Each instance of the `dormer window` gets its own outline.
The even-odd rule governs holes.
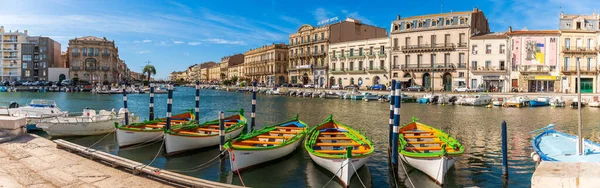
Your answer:
[[[398,28],[398,25],[394,25],[394,30],[398,30],[399,26]]]
[[[450,19],[446,19],[446,23],[445,24],[446,26],[450,25],[451,22]]]
[[[418,26],[418,28],[422,28],[423,26],[423,22],[419,21]]]
[[[409,23],[406,24],[406,29],[411,29],[411,24]]]
[[[460,19],[460,23],[461,25],[465,24],[465,19],[463,18]]]
[[[579,30],[581,29],[581,22],[576,22],[576,29]]]
[[[437,26],[437,21],[432,20],[431,25],[434,26],[432,27]]]

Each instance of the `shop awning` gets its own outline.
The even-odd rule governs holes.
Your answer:
[[[544,80],[551,81],[560,80],[560,76],[551,76],[546,75],[542,76],[529,76],[529,80]]]

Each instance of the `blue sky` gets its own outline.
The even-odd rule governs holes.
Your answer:
[[[50,36],[61,43],[64,51],[67,47],[69,39],[89,35],[107,38],[116,42],[121,57],[133,71],[140,71],[147,60],[157,67],[157,78],[167,79],[170,72],[186,69],[189,65],[209,61],[220,61],[220,57],[244,52],[249,49],[276,42],[286,42],[290,33],[294,32],[303,24],[316,25],[319,20],[337,16],[341,19],[352,17],[367,23],[388,29],[392,20],[399,14],[403,17],[454,11],[469,11],[476,7],[483,10],[489,21],[492,31],[506,31],[509,25],[518,30],[526,26],[529,30],[538,29],[556,29],[560,11],[570,14],[591,14],[596,9],[600,8],[600,1],[590,0],[528,0],[479,0],[457,1],[442,0],[396,1],[358,1],[354,0],[338,1],[273,1],[256,0],[252,1],[228,1],[206,0],[195,1],[87,0],[20,0],[18,1],[2,1],[3,10],[0,14],[0,25],[4,25],[6,30],[28,30],[30,35]]]

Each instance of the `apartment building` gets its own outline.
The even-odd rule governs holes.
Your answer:
[[[209,68],[208,67],[208,72],[209,76],[208,80],[212,82],[219,83],[221,80],[221,69],[220,64],[217,63]]]
[[[379,38],[342,42],[330,44],[328,53],[329,54],[329,85],[340,85],[340,87],[351,85],[357,85],[363,89],[376,84],[384,84],[388,85],[391,78],[389,74],[389,67],[390,63],[389,59],[390,43],[389,38],[385,37]]]
[[[86,37],[77,38],[69,40],[69,51],[70,77],[74,79],[76,78],[82,81],[88,81],[92,83],[116,83],[121,82],[124,78],[124,66],[119,65],[124,62],[119,59],[118,49],[113,41],[110,41],[105,38],[100,38],[92,36],[84,36]]]
[[[210,73],[209,69],[214,66],[216,65],[216,63],[212,61],[208,61],[210,62],[205,62],[201,64],[200,65],[200,71],[199,73],[200,81],[205,82],[211,81],[210,80]]]
[[[245,77],[245,74],[243,74],[244,66],[243,62],[242,64],[240,64],[229,66],[227,70],[228,74],[228,79],[233,79],[234,77],[238,78],[238,80]]]
[[[597,79],[598,71],[597,65],[598,57],[598,33],[600,30],[600,15],[594,13],[591,15],[572,15],[561,13],[559,17],[559,29],[561,33],[559,43],[560,47],[561,71],[562,75],[561,83],[564,87],[560,88],[566,93],[576,93],[578,89],[577,78],[577,69],[580,68],[581,78],[581,93],[597,93],[598,83]]]
[[[285,44],[271,44],[273,45],[263,46],[258,48],[252,49],[244,53],[244,71],[245,77],[250,78],[253,82],[255,79],[258,83],[262,83],[268,86],[275,86],[280,84],[287,83],[288,53],[288,46]]]
[[[228,79],[232,79],[236,75],[238,79],[240,76],[238,73],[237,67],[241,67],[237,65],[239,65],[244,63],[244,55],[242,54],[234,54],[236,55],[226,56],[222,58],[220,63],[221,65],[221,73],[225,73],[225,77],[221,79],[223,80]],[[234,68],[231,70],[229,69]]]
[[[30,81],[36,81],[41,80],[48,81],[49,68],[58,68],[62,65],[61,52],[61,44],[47,37],[27,37],[26,42],[21,44],[21,62],[22,60],[21,69],[21,80]]]
[[[468,59],[469,49],[469,42],[472,36],[489,33],[489,28],[487,19],[482,11],[474,7],[473,11],[424,15],[405,18],[398,16],[396,20],[392,21],[390,38],[392,47],[392,78],[396,79],[402,82],[404,87],[408,87],[412,85],[420,85],[428,89],[438,90],[442,89],[449,91],[461,85],[469,85]]]
[[[561,73],[558,65],[559,57],[559,42],[560,32],[557,30],[528,30],[526,29],[514,31],[509,27],[507,34],[509,36],[510,64],[510,91],[529,92],[562,92],[561,79]]]
[[[510,81],[508,62],[509,53],[507,51],[508,36],[503,32],[498,33],[490,33],[473,36],[470,39],[470,48],[469,59],[470,63],[469,68],[470,88],[482,88],[487,91],[494,92],[506,92],[510,91],[509,83]]]
[[[28,35],[27,34],[27,30],[20,32],[18,30],[14,31],[11,30],[7,31],[4,28],[4,26],[0,26],[0,55],[1,53],[0,60],[1,58],[0,67],[0,81],[17,80],[21,80],[22,72],[21,66],[22,64],[22,53],[21,55],[22,48],[21,44],[26,43]]]

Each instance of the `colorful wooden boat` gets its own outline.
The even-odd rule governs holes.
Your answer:
[[[455,139],[442,131],[416,121],[417,119],[413,117],[411,123],[406,124],[399,129],[399,146],[398,151],[402,160],[407,164],[423,172],[435,180],[438,184],[443,185],[444,181],[444,177],[447,172],[464,152],[464,147]]]
[[[212,146],[216,146],[220,144],[219,129],[219,119],[216,120],[208,121],[198,125],[192,122],[187,123],[171,127],[171,130],[165,130],[165,149],[167,154],[170,155],[190,150]],[[225,138],[227,139],[234,138],[240,135],[241,131],[246,127],[247,121],[243,114],[243,110],[239,113],[225,118]]]
[[[287,155],[294,151],[302,142],[305,135],[308,131],[308,125],[298,119],[297,115],[290,120],[260,129],[244,135],[226,143],[225,147],[229,150],[231,171],[240,171],[249,167],[255,165],[277,159]]]
[[[166,124],[166,118],[161,118],[150,121],[144,121],[139,123],[135,123],[127,125],[119,125],[116,121],[115,123],[118,146],[124,147],[142,143],[146,143],[161,140],[163,139],[164,132],[163,128]],[[194,119],[194,115],[189,112],[184,113],[173,116],[171,121],[173,125],[182,124]]]
[[[305,139],[305,148],[314,162],[336,175],[344,186],[348,187],[351,179],[355,172],[365,164],[370,156],[373,152],[374,148],[370,140],[359,132],[345,125],[334,120],[332,115],[331,115],[319,125],[311,129],[308,135]]]
[[[539,130],[545,130],[533,138],[532,143],[534,151],[531,156],[535,162],[544,161],[567,162],[596,162],[600,161],[600,144],[589,140],[584,139],[583,142],[584,147],[583,150],[585,155],[577,155],[577,144],[578,140],[577,136],[564,133],[554,129],[555,124],[552,124]],[[538,131],[532,131],[533,133]]]

